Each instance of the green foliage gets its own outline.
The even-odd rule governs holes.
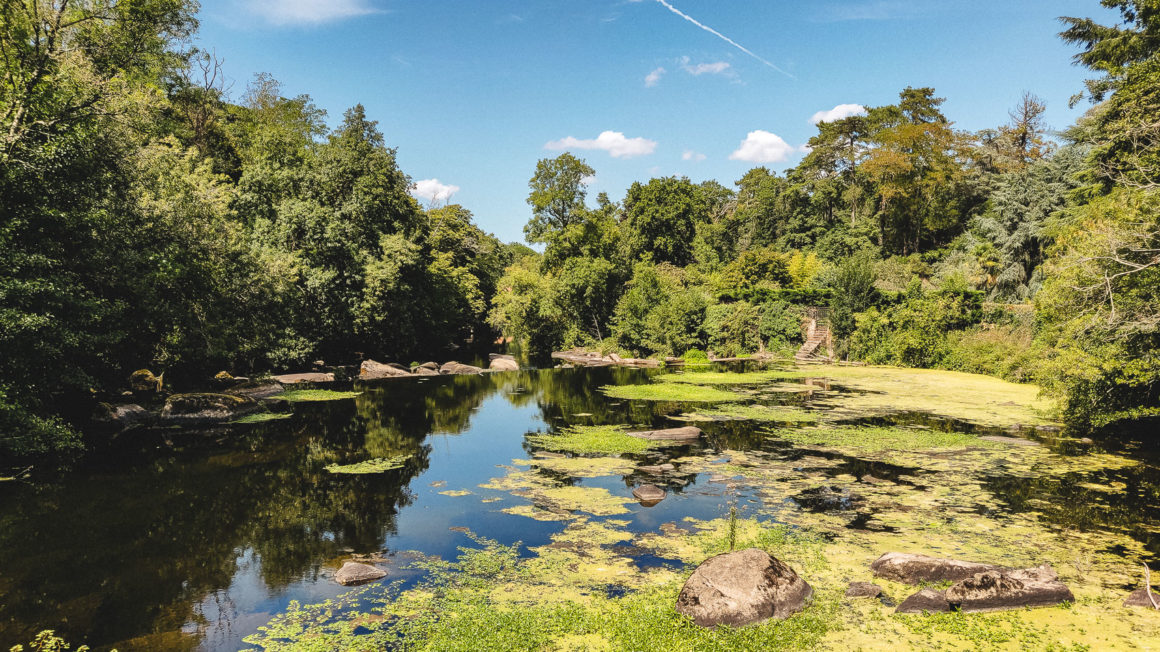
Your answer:
[[[1039,340],[1049,348],[1041,381],[1048,389],[1067,397],[1066,413],[1074,422],[1090,424],[1107,414],[1160,403],[1160,331],[1158,327],[1160,312],[1160,266],[1156,265],[1155,252],[1160,250],[1160,195],[1138,191],[1118,190],[1066,213],[1056,225],[1055,257],[1049,264],[1050,273],[1036,301],[1037,316],[1041,322]]]
[[[551,235],[579,222],[585,213],[586,179],[596,173],[585,162],[569,153],[565,153],[554,159],[542,159],[537,164],[535,174],[529,182],[530,193],[527,200],[533,210],[533,217],[525,227],[524,231],[529,242],[546,242]]]
[[[728,357],[751,353],[761,348],[763,343],[760,334],[761,315],[758,307],[742,301],[728,304],[717,304],[708,307],[705,314],[704,329],[707,336],[709,348],[718,355]]]
[[[680,356],[688,366],[709,365],[709,359],[705,351],[697,349],[690,349],[681,354]]]
[[[648,261],[684,266],[692,262],[692,248],[697,224],[708,221],[710,204],[701,189],[686,178],[667,177],[651,180],[646,184],[635,183],[629,188],[624,201],[625,220],[623,225],[627,247],[633,257]]]
[[[834,270],[827,282],[834,292],[830,305],[831,309],[830,316],[833,334],[838,337],[846,337],[855,331],[855,315],[872,307],[880,300],[880,294],[875,286],[875,275],[872,256],[868,253],[861,253],[844,261]]]
[[[855,358],[877,364],[896,364],[921,367],[938,366],[949,353],[947,334],[978,323],[982,313],[982,293],[949,285],[943,289],[927,294],[920,293],[889,309],[872,308],[856,316],[856,328],[850,339],[850,354]]]
[[[670,355],[704,345],[704,314],[709,301],[702,291],[688,285],[683,271],[669,265],[659,265],[643,262],[635,265],[633,277],[626,292],[622,295],[615,308],[612,321],[611,332],[622,349],[635,352],[649,351]]]
[[[66,640],[61,637],[57,636],[53,630],[45,630],[36,634],[33,640],[26,647],[22,644],[18,644],[10,648],[10,652],[50,652],[68,652],[73,649],[71,645]],[[90,648],[85,644],[75,648],[75,652],[87,652]]]
[[[783,301],[772,301],[761,307],[761,318],[758,328],[759,336],[767,349],[776,350],[799,345],[803,338],[801,322],[802,314],[799,309]]]

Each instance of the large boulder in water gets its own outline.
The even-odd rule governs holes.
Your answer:
[[[951,586],[945,592],[947,601],[964,612],[974,612],[1050,606],[1073,601],[1074,597],[1068,587],[1059,581],[1054,570],[1047,564],[1038,567],[1018,570],[995,570],[978,573]]]
[[[211,422],[232,419],[256,410],[260,407],[255,400],[248,397],[225,394],[205,393],[188,393],[171,395],[161,412],[161,418],[165,421],[187,423]]]
[[[381,579],[387,575],[386,572],[376,567],[361,563],[347,561],[335,575],[335,580],[340,584],[344,586],[351,586],[363,584]]]
[[[94,416],[95,421],[106,423],[114,423],[125,429],[147,422],[154,416],[147,410],[138,404],[118,404],[100,403]]]
[[[440,367],[440,373],[446,375],[469,374],[480,374],[484,371],[482,368],[471,365],[462,364],[451,360]]]
[[[927,588],[920,591],[910,596],[897,607],[896,612],[901,613],[942,613],[951,611],[951,606],[943,592]]]
[[[273,381],[283,384],[314,383],[331,382],[335,381],[335,373],[307,372],[309,373],[303,373],[287,374],[272,376]]]
[[[666,496],[665,490],[653,484],[646,484],[633,489],[633,496],[645,506],[651,506],[656,504],[663,500]]]
[[[812,588],[786,564],[758,549],[751,548],[710,557],[698,567],[684,585],[677,599],[676,606],[677,611],[693,619],[696,624],[703,627],[715,627],[719,625],[742,626],[756,623],[772,618],[783,619],[803,609],[807,600],[812,596]]]
[[[906,599],[896,610],[901,613],[944,612],[956,609],[966,613],[996,611],[1051,606],[1074,600],[1073,594],[1063,583],[1059,582],[1055,571],[1047,565],[1024,569],[998,569],[984,571],[958,581],[944,591],[924,589]]]
[[[419,366],[412,369],[412,374],[418,376],[437,376],[441,375],[439,371],[423,366]]]
[[[359,379],[366,380],[410,376],[411,373],[409,369],[397,364],[387,363],[380,363],[376,361],[367,359],[360,364]]]
[[[889,552],[884,554],[871,564],[870,569],[879,577],[908,584],[931,583],[949,581],[953,582],[969,578],[977,573],[993,570],[1000,570],[998,566],[986,564],[931,557],[923,555],[895,552]]]
[[[248,381],[227,390],[223,393],[257,399],[262,399],[271,397],[283,393],[286,389],[280,384],[273,381]]]
[[[489,366],[490,370],[501,371],[512,371],[519,370],[519,365],[512,356],[499,356],[497,355],[491,359]]]

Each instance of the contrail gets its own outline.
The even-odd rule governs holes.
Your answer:
[[[723,40],[772,69],[789,77],[796,79],[793,75],[780,68],[767,60],[759,56],[743,46],[712,28],[700,22],[679,10],[665,0],[655,0],[660,4],[676,15]]]

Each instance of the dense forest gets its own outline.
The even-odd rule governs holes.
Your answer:
[[[1073,101],[1092,104],[1083,118],[1060,134],[1047,131],[1042,100],[1025,93],[1000,125],[976,133],[957,129],[934,88],[902,88],[897,102],[819,126],[800,165],[780,173],[757,167],[731,185],[670,177],[633,184],[618,202],[603,193],[589,203],[584,180],[595,171],[570,153],[539,162],[529,183],[527,245],[502,243],[478,228],[462,205],[421,207],[384,136],[358,105],[332,130],[308,95],[287,97],[276,79],[258,74],[234,100],[216,58],[191,46],[197,5],[187,0],[17,0],[0,6],[0,455],[36,455],[81,447],[78,428],[97,396],[120,389],[131,371],[148,366],[175,383],[198,381],[223,368],[238,374],[298,368],[317,359],[349,365],[366,356],[405,362],[470,342],[513,336],[534,361],[561,347],[584,346],[639,355],[676,355],[705,350],[721,355],[792,349],[801,339],[800,316],[806,306],[829,306],[839,357],[875,363],[959,369],[1039,384],[1063,401],[1069,421],[1084,428],[1160,413],[1160,14],[1153,0],[1101,0],[1124,18],[1118,26],[1065,17],[1062,35],[1094,77]]]

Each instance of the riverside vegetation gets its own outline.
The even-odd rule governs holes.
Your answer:
[[[486,345],[501,333],[515,338],[534,362],[559,347],[585,346],[632,355],[737,354],[794,347],[800,341],[803,306],[829,306],[838,357],[877,363],[957,369],[1039,384],[1060,403],[1068,423],[1086,429],[1156,414],[1160,393],[1160,364],[1157,360],[1160,138],[1158,31],[1149,2],[1102,0],[1124,19],[1111,27],[1080,18],[1065,18],[1062,39],[1080,48],[1075,60],[1095,74],[1083,93],[1093,108],[1059,135],[1046,132],[1043,103],[1030,93],[1018,100],[1007,123],[973,133],[957,130],[932,88],[903,88],[897,103],[869,108],[866,114],[820,124],[803,162],[781,173],[755,167],[731,186],[671,177],[633,184],[619,202],[602,193],[591,206],[583,181],[594,169],[570,153],[539,162],[531,179],[526,239],[543,251],[500,242],[474,225],[470,211],[459,204],[424,210],[412,197],[388,140],[361,106],[351,107],[333,130],[308,95],[287,97],[275,78],[258,74],[234,100],[223,85],[224,71],[211,54],[188,46],[197,26],[193,0],[143,0],[131,3],[16,0],[0,10],[0,111],[6,131],[0,144],[0,325],[0,449],[6,460],[64,453],[104,442],[81,434],[96,397],[116,395],[133,369],[153,368],[170,387],[193,386],[222,368],[243,376],[301,367],[320,358],[332,364],[357,364],[361,357],[406,361],[471,342]]]
[[[529,183],[527,245],[501,242],[477,227],[465,206],[420,207],[385,135],[358,105],[331,130],[308,95],[287,97],[276,79],[260,74],[232,99],[213,55],[188,46],[197,28],[192,0],[79,1],[15,0],[0,7],[0,382],[0,645],[67,650],[65,640],[121,649],[659,649],[873,648],[1096,649],[1160,645],[1160,613],[1121,604],[1160,557],[1160,472],[1147,431],[1160,412],[1160,19],[1150,0],[1101,0],[1124,19],[1113,27],[1067,17],[1062,37],[1094,75],[1079,98],[1092,108],[1062,134],[1047,133],[1040,99],[1024,94],[1003,125],[973,133],[956,130],[933,88],[903,88],[897,102],[819,126],[802,163],[780,173],[757,167],[730,186],[671,177],[633,184],[618,202],[603,193],[590,204],[583,180],[595,171],[570,152],[538,163]],[[689,371],[601,368],[338,381],[249,402],[258,410],[207,427],[102,429],[88,423],[95,401],[116,400],[134,369],[153,368],[163,389],[203,386],[220,370],[250,376],[373,359],[407,361],[492,342],[510,336],[528,362],[541,366],[554,349],[580,347],[631,357],[683,357]],[[884,580],[881,600],[846,600],[847,583],[871,579],[869,562],[893,549],[1025,568],[1048,561],[1076,595],[1073,604],[998,614],[897,615],[892,608],[914,588]],[[758,547],[792,565],[816,590],[806,609],[786,620],[742,628],[700,629],[672,606],[693,565],[732,548]],[[792,366],[777,361],[802,343],[801,319],[808,307],[828,307],[837,357],[884,366]],[[350,592],[331,581],[345,561],[380,566],[387,579]],[[704,429],[695,441],[646,440],[626,434],[678,423]],[[708,356],[772,352],[774,362],[715,365]],[[664,492],[660,502],[633,498],[645,485]]]

